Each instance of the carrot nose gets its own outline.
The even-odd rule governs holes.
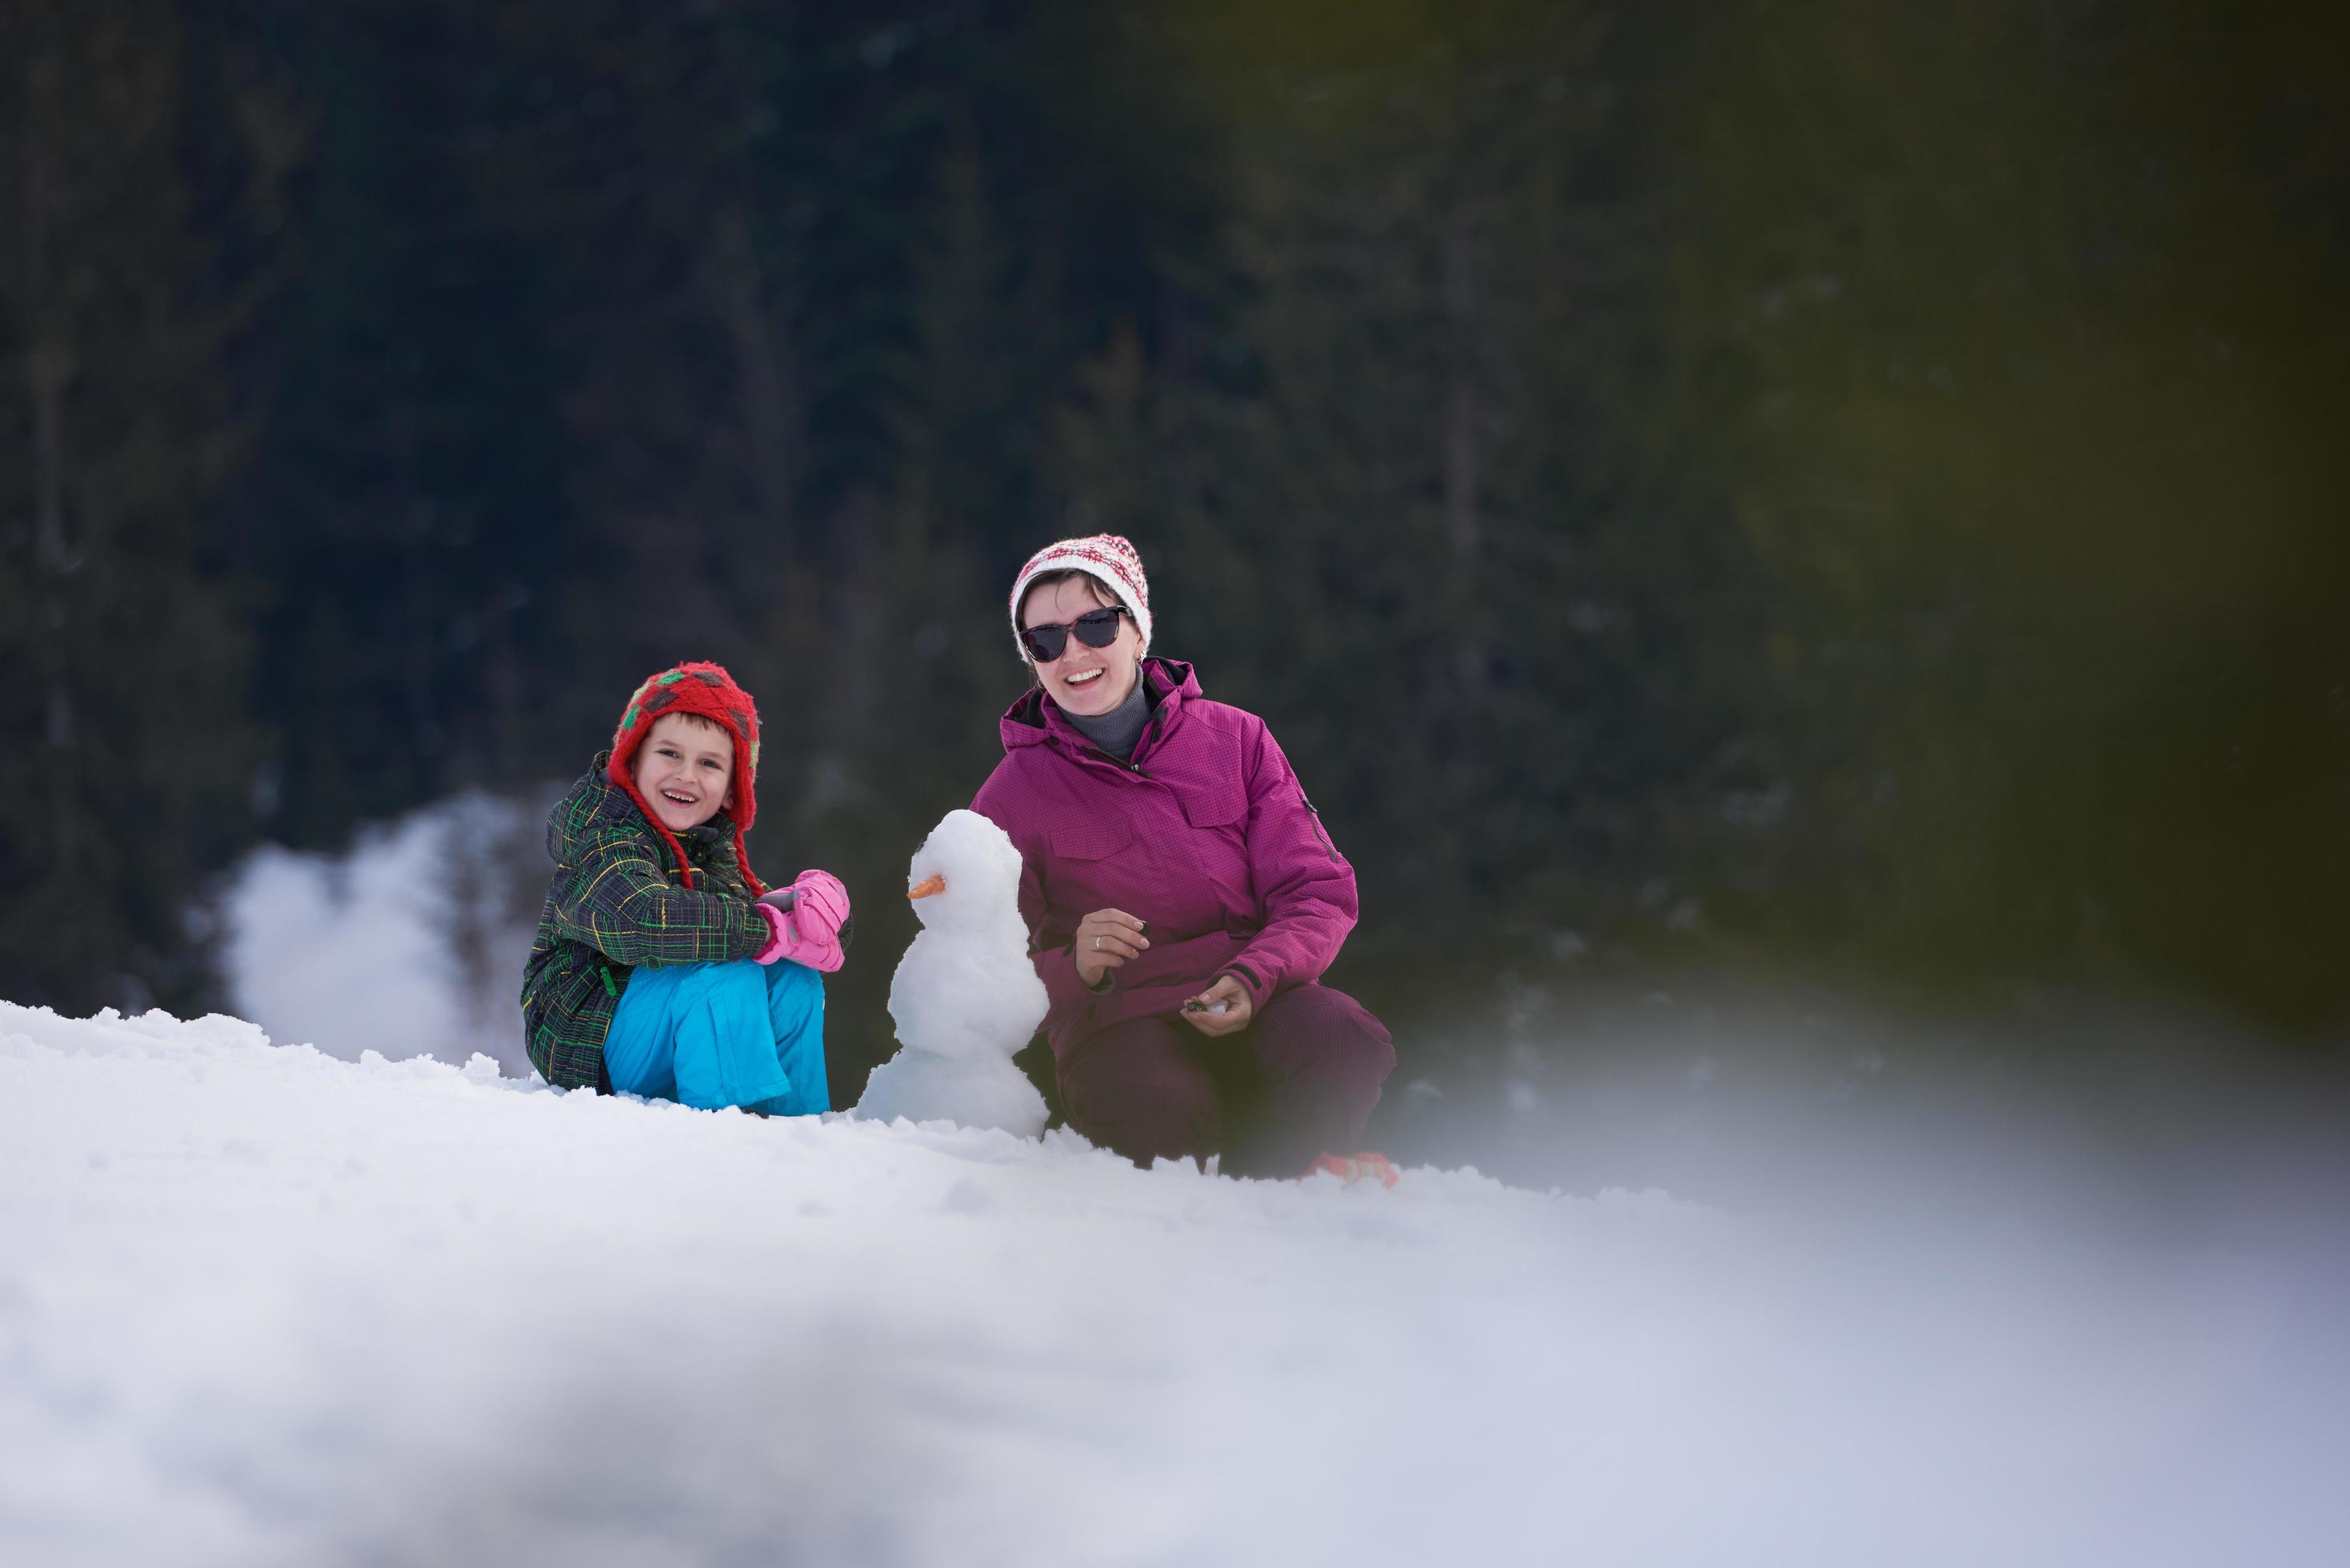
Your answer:
[[[919,899],[944,892],[947,883],[942,875],[935,874],[909,888],[909,899]]]

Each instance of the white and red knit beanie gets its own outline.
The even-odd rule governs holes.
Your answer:
[[[1114,595],[1134,618],[1146,653],[1150,644],[1153,630],[1146,574],[1135,546],[1123,536],[1105,534],[1058,541],[1034,555],[1022,568],[1012,589],[1008,607],[1016,646],[1019,642],[1021,604],[1030,586],[1039,576],[1067,570],[1079,570],[1097,579]],[[1025,645],[1020,645],[1024,662],[1026,657]]]

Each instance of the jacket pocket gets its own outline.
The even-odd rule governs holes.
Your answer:
[[[1076,862],[1088,862],[1105,859],[1128,847],[1133,841],[1133,823],[1122,815],[1056,826],[1049,831],[1049,840],[1055,859]]]
[[[1224,827],[1240,822],[1248,815],[1249,802],[1246,792],[1237,779],[1222,780],[1184,792],[1179,799],[1187,822],[1193,828]]]

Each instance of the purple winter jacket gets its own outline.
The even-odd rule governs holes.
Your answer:
[[[1157,702],[1128,764],[1117,762],[1077,732],[1040,688],[1031,688],[1002,719],[1004,756],[974,797],[972,808],[1003,827],[1024,861],[1018,898],[1050,1004],[1045,1026],[1056,1060],[1097,1030],[1139,1016],[1173,1013],[1222,972],[1238,978],[1256,1010],[1279,990],[1318,979],[1357,919],[1354,870],[1334,846],[1265,723],[1252,713],[1205,699],[1189,664],[1153,657],[1141,666]],[[1083,916],[1110,907],[1149,921],[1149,949],[1112,973],[1108,991],[1090,992],[1078,978],[1071,941]]]

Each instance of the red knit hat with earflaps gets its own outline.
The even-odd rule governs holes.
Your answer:
[[[632,695],[616,732],[606,772],[608,782],[625,791],[673,851],[687,888],[694,887],[694,872],[681,844],[651,809],[633,780],[631,763],[644,739],[660,717],[673,713],[691,714],[713,722],[727,731],[733,739],[732,805],[727,809],[734,825],[739,867],[754,894],[767,890],[751,869],[743,836],[755,818],[754,784],[759,747],[759,729],[755,703],[719,664],[691,661],[650,677]]]

